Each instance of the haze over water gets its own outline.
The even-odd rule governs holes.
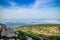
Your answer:
[[[7,26],[12,28],[15,27],[24,25],[28,25],[39,24],[60,24],[60,20],[49,20],[37,19],[0,19],[0,23],[6,24]]]

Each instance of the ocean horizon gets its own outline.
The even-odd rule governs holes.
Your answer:
[[[0,19],[0,23],[7,25],[7,27],[13,28],[18,26],[27,25],[40,24],[60,24],[60,20],[56,20],[44,19]]]

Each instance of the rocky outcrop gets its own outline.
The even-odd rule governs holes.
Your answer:
[[[18,38],[18,36],[16,32],[9,28],[7,28],[5,24],[1,24],[0,22],[0,38],[4,37],[13,38]]]

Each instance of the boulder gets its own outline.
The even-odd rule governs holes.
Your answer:
[[[13,30],[9,28],[7,28],[5,24],[1,24],[0,22],[0,37],[4,37],[2,36],[9,37],[17,37],[18,36],[16,32]]]

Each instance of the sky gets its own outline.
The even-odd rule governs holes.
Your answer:
[[[0,19],[51,19],[55,20],[56,19],[60,19],[60,10],[59,12],[60,8],[60,0],[0,0]]]

